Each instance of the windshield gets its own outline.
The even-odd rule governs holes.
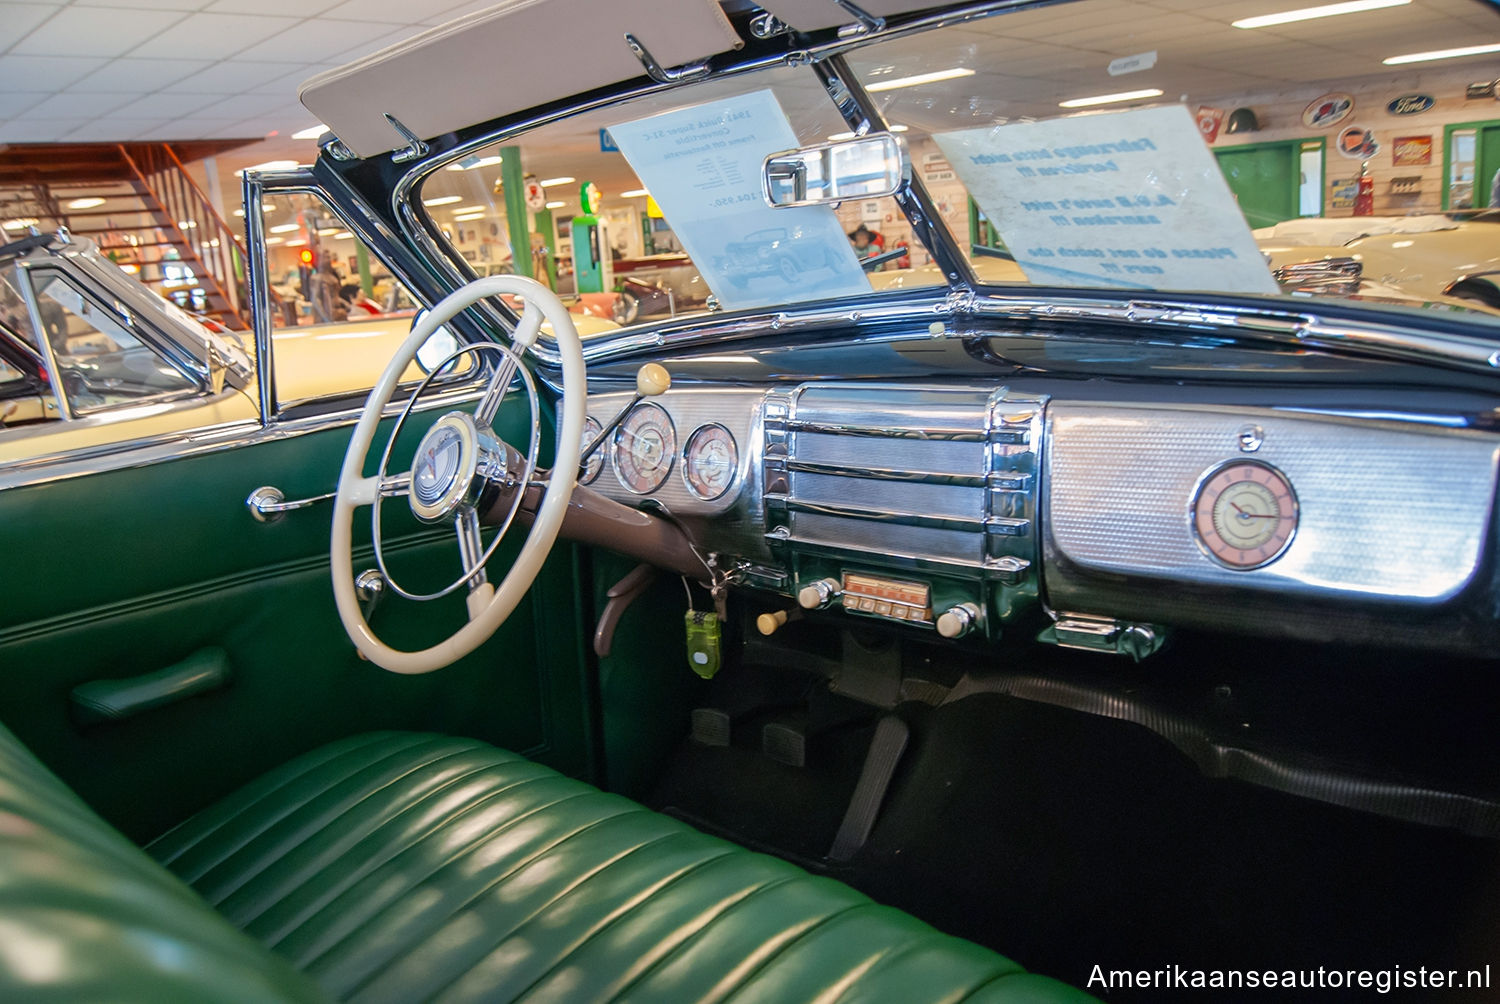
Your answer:
[[[1488,325],[1500,319],[1500,234],[1492,208],[1500,201],[1500,112],[1494,85],[1500,16],[1480,0],[1389,0],[1297,10],[1263,1],[1191,6],[1130,0],[1090,0],[999,14],[855,48],[846,58],[890,128],[904,142],[914,184],[927,190],[942,231],[980,284],[1336,298],[1378,310],[1439,309]],[[476,272],[526,269],[550,282],[578,311],[629,325],[711,310],[762,307],[948,283],[893,198],[771,209],[761,196],[760,163],[773,152],[851,137],[813,67],[790,67],[700,84],[554,123],[430,175],[421,197],[443,235]]]

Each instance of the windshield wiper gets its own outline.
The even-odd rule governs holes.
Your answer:
[[[868,272],[888,262],[909,254],[909,248],[901,247],[861,260],[861,266],[864,271]]]

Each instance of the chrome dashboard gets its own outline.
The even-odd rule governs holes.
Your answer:
[[[671,466],[658,488],[643,492],[619,473],[630,466],[631,440],[616,432],[591,487],[619,502],[669,513],[745,585],[800,602],[953,636],[996,637],[1013,627],[1078,647],[1146,654],[1176,625],[1277,633],[1319,604],[1358,609],[1366,619],[1443,610],[1471,596],[1486,567],[1500,454],[1500,435],[1411,416],[1376,417],[1266,407],[1069,400],[987,382],[819,382],[767,387],[698,384],[675,388],[636,409],[659,407],[673,428]],[[1238,568],[1204,545],[1215,471],[1262,470],[1292,498],[1276,548]],[[686,443],[705,426],[724,430],[737,452],[731,482],[713,499],[692,490]],[[590,395],[589,416],[605,424],[630,400],[624,392]],[[1335,620],[1321,630],[1357,632],[1360,620]]]

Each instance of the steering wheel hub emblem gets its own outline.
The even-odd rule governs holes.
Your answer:
[[[479,429],[471,415],[463,412],[451,412],[438,419],[420,442],[413,460],[411,490],[409,498],[411,510],[418,519],[428,523],[442,522],[453,516],[462,505],[475,505],[491,477],[505,472],[505,450],[488,431]]]

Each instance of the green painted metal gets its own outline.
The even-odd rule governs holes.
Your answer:
[[[369,296],[373,295],[373,280],[371,272],[368,252],[362,242],[356,241],[356,258],[360,288],[364,295]]]
[[[554,217],[551,210],[543,209],[534,214],[534,225],[537,232],[542,235],[545,249],[544,264],[548,287],[555,290],[557,286],[557,275],[556,264],[557,250],[556,246],[557,240]]]
[[[525,200],[524,175],[520,146],[501,147],[501,175],[509,239],[511,244],[516,274],[531,277],[533,273],[530,248],[530,229],[528,225],[528,211]]]

